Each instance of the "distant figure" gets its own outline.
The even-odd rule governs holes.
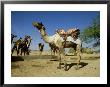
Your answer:
[[[38,44],[39,48],[40,54],[41,56],[43,51],[44,45],[43,43],[40,43]]]

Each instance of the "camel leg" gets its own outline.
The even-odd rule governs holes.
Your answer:
[[[64,63],[64,70],[67,71],[67,63],[66,59],[65,54],[64,52],[66,51],[62,50],[62,55],[61,53],[62,57],[61,55],[62,60]]]
[[[14,49],[12,49],[11,55],[11,57],[14,51]]]
[[[40,55],[42,55],[42,50],[41,53]]]
[[[17,57],[19,53],[19,49],[17,49]]]
[[[26,50],[24,50],[24,55],[25,57]]]
[[[67,63],[65,55],[65,49],[60,50],[62,51],[61,54],[61,61],[65,62],[64,63],[64,70],[67,71]]]
[[[60,53],[59,66],[58,68],[61,69],[62,60],[64,63],[64,70],[67,71],[67,64],[64,53],[64,49],[59,50],[62,51]]]
[[[59,59],[59,66],[56,68],[61,69],[61,54],[58,55]]]
[[[65,62],[64,63],[64,70],[67,71],[67,63],[65,55],[65,50],[63,48],[61,51],[61,61]]]
[[[52,55],[52,48],[51,50],[51,57]]]
[[[11,51],[11,56],[12,56],[14,51],[16,50],[16,46],[14,46]]]
[[[51,60],[53,57],[52,52],[52,48],[51,51]]]
[[[64,64],[64,70],[67,71],[67,63],[65,59]]]
[[[40,50],[39,55],[42,55],[42,51],[41,52]]]
[[[55,55],[55,50],[53,51],[54,53],[54,57]]]
[[[62,57],[61,50],[59,50],[58,55],[59,60],[58,58],[59,62],[59,66],[56,68],[61,69],[61,67]]]
[[[21,52],[20,54],[22,57],[23,50],[21,47],[20,52]]]
[[[19,46],[17,45],[16,49],[17,53],[17,57],[19,53]]]
[[[26,55],[29,55],[29,50],[27,46],[26,50],[25,54],[26,52]]]
[[[80,69],[79,68],[79,66],[81,58],[81,46],[79,45],[78,44],[76,49],[77,53],[77,59],[78,57],[77,62],[76,70]]]

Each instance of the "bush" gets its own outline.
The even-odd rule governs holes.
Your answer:
[[[92,48],[82,48],[82,53],[92,54],[93,52]]]
[[[75,52],[74,48],[70,48],[68,52],[69,53],[74,53]]]

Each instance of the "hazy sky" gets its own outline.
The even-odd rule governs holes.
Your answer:
[[[47,49],[51,49],[48,46],[48,44],[45,44],[45,43],[41,38],[41,36],[37,29],[34,26],[33,28],[32,22],[36,21],[38,22],[42,22],[46,28],[46,33],[47,31],[48,35],[52,35],[54,34],[56,29],[61,28],[65,29],[63,30],[68,30],[66,29],[77,27],[82,31],[92,23],[93,18],[98,17],[96,16],[100,15],[100,12],[96,11],[33,11],[35,12],[31,11],[12,11],[11,14],[11,23],[12,33],[18,36],[17,37],[15,40],[20,38],[20,37],[24,38],[25,35],[29,35],[31,36],[33,40],[32,39],[31,47],[29,47],[33,50],[39,49],[38,48],[38,43],[40,42],[44,43],[45,45],[44,49],[46,50]]]

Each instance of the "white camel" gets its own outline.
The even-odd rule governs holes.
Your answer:
[[[69,37],[67,36],[69,35],[65,34],[67,37],[66,39],[63,39],[62,36],[64,32],[63,29],[59,30],[57,30],[56,34],[55,34],[52,36],[47,35],[46,30],[45,32],[45,28],[43,24],[38,22],[34,22],[32,23],[34,27],[36,27],[39,31],[41,35],[43,40],[47,43],[52,44],[54,44],[59,51],[58,54],[59,52],[59,57],[58,55],[59,59],[59,67],[57,68],[61,69],[61,65],[63,61],[64,63],[65,68],[64,68],[66,72],[67,68],[67,63],[65,57],[64,48],[67,48],[75,46],[76,49],[78,53],[78,60],[76,69],[79,69],[79,65],[81,57],[80,56],[80,47],[81,49],[80,45],[78,45],[75,43],[71,42],[70,44],[70,41],[68,45],[66,41],[65,40]],[[73,34],[73,37],[76,38],[78,37],[74,37],[74,35]]]

